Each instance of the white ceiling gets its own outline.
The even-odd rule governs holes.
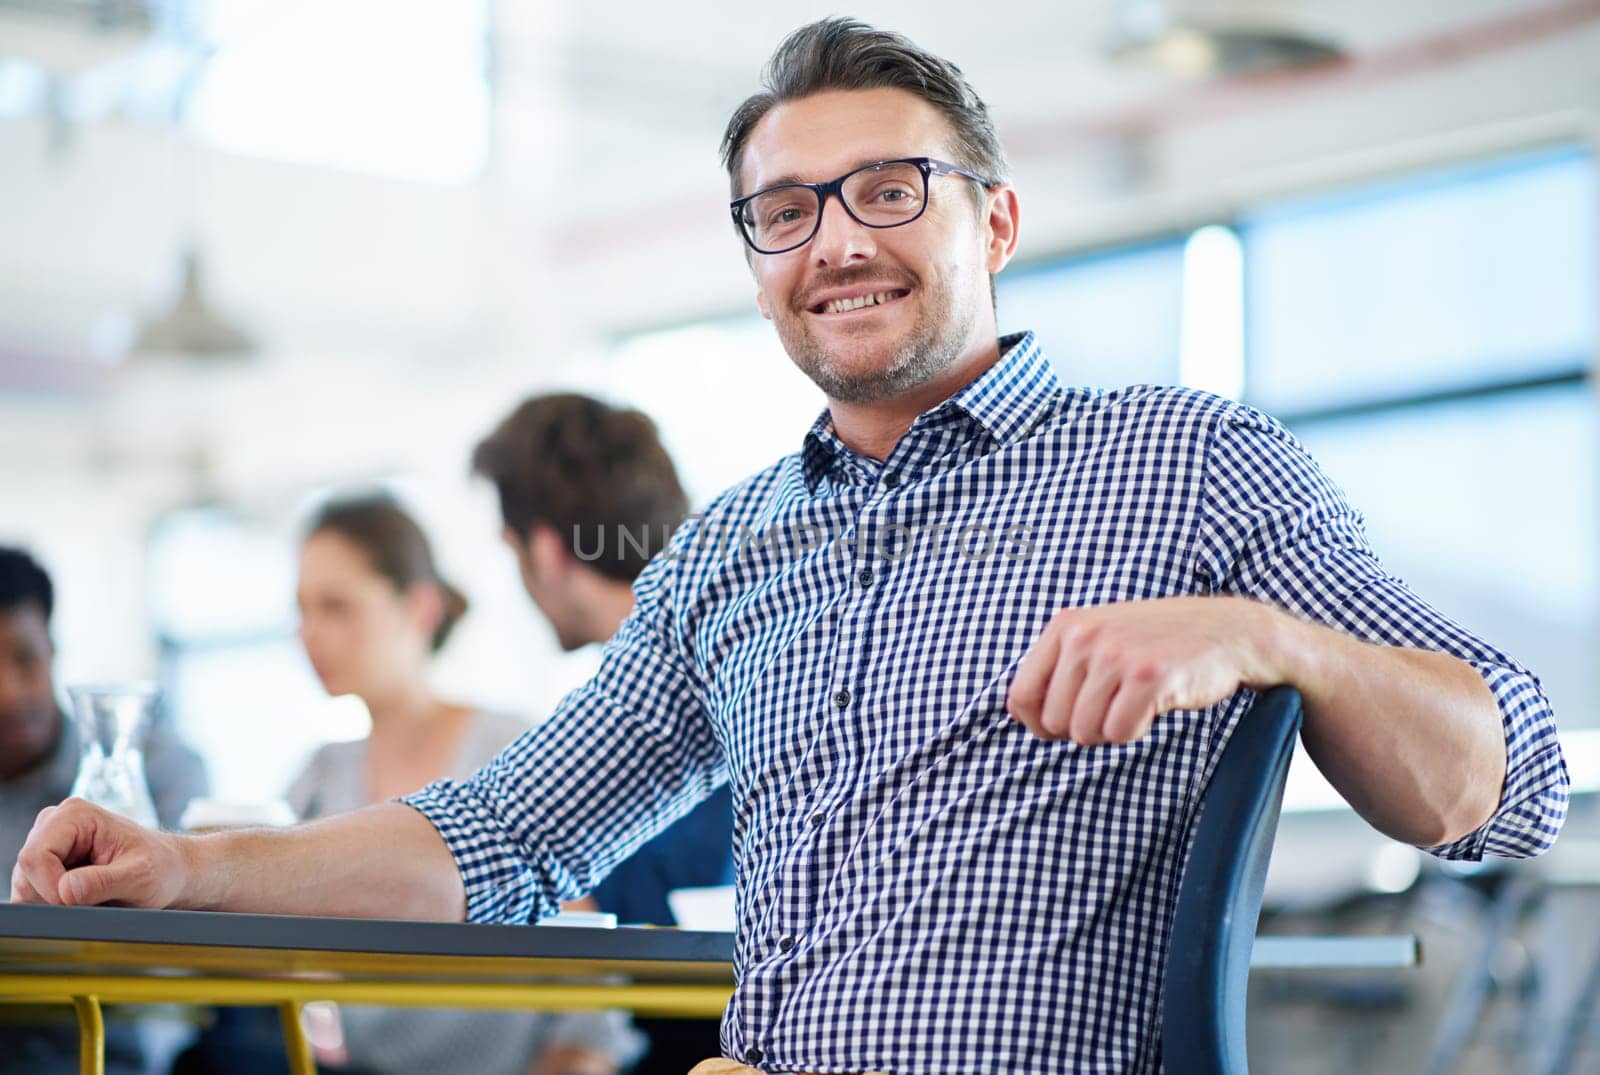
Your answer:
[[[445,189],[205,153],[122,118],[106,118],[61,151],[32,126],[0,120],[0,154],[30,154],[0,187],[0,367],[11,351],[82,353],[90,324],[105,310],[149,310],[172,281],[177,252],[197,228],[208,243],[210,279],[220,304],[272,329],[294,317],[312,317],[353,335],[376,339],[382,327],[443,353],[456,353],[488,309],[512,309],[511,329],[549,341],[543,311],[526,296],[541,295],[559,325],[648,323],[723,304],[746,287],[717,222],[726,193],[715,155],[726,116],[757,85],[761,66],[775,44],[797,25],[838,11],[818,0],[764,6],[720,0],[584,2],[579,0],[492,0],[496,163],[491,184]],[[1242,9],[1343,42],[1353,57],[1316,97],[1282,93],[1291,80],[1257,80],[1220,87],[1193,86],[1115,64],[1104,55],[1119,5],[1113,0],[1034,1],[866,0],[852,13],[958,61],[991,106],[1018,171],[1040,185],[1057,180],[1062,166],[1104,151],[1104,135],[1184,126],[1240,104],[1293,100],[1296,123],[1276,123],[1272,134],[1318,151],[1356,137],[1310,139],[1297,130],[1333,98],[1358,97],[1357,85],[1555,37],[1586,20],[1600,26],[1600,0],[1173,0],[1198,15]],[[659,279],[660,248],[667,242],[692,266],[673,282]],[[641,214],[673,220],[637,251]],[[235,9],[272,11],[274,0],[225,0]],[[635,192],[641,174],[652,177],[647,200]],[[565,292],[538,275],[560,271]],[[361,56],[351,55],[351,79],[361,76]],[[7,51],[6,22],[0,18],[0,56]]]
[[[508,107],[496,137],[514,142],[520,130],[559,128],[576,169],[597,186],[642,160],[700,177],[680,188],[685,195],[703,190],[726,118],[737,103],[757,88],[761,64],[784,34],[811,19],[839,13],[836,6],[816,0],[776,5],[751,5],[720,0],[684,0],[671,4],[575,4],[563,15],[551,5],[502,5],[497,9],[496,86]],[[1113,0],[1040,3],[1035,0],[991,0],[981,5],[935,0],[865,0],[850,13],[872,24],[899,30],[927,48],[956,60],[985,97],[1006,138],[1024,153],[1036,136],[1103,128],[1124,119],[1143,125],[1182,105],[1195,87],[1107,59],[1121,2]],[[1203,18],[1243,12],[1263,22],[1303,28],[1344,45],[1358,62],[1469,48],[1475,30],[1511,41],[1535,18],[1600,16],[1597,3],[1554,0],[1175,0],[1171,8]],[[564,114],[556,121],[548,113],[553,87]]]

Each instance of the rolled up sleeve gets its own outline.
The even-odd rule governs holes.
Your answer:
[[[1570,783],[1548,701],[1534,676],[1515,667],[1475,660],[1468,662],[1483,676],[1499,707],[1507,745],[1507,768],[1498,808],[1483,826],[1459,840],[1425,849],[1430,853],[1445,859],[1479,860],[1486,854],[1509,858],[1532,857],[1550,848],[1560,832],[1568,810]]]
[[[1383,568],[1367,541],[1362,520],[1293,436],[1272,418],[1239,406],[1219,421],[1207,457],[1206,507],[1197,554],[1197,568],[1219,591],[1253,597],[1368,642],[1443,653],[1465,661],[1481,675],[1496,700],[1505,738],[1508,765],[1497,809],[1483,826],[1459,840],[1425,849],[1438,857],[1477,860],[1483,856],[1530,857],[1548,849],[1561,829],[1568,807],[1569,782],[1550,703],[1535,675],[1428,604]]]
[[[520,737],[466,782],[439,781],[402,800],[423,814],[441,835],[460,869],[466,892],[469,922],[521,922],[554,913],[560,901],[585,894],[643,843],[711,794],[726,778],[726,766],[689,668],[676,643],[671,613],[676,560],[658,555],[635,583],[635,610],[607,646],[597,676],[568,695],[549,720]],[[684,527],[673,540],[688,540]]]

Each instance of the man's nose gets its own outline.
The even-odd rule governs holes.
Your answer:
[[[815,264],[821,266],[841,266],[860,260],[869,260],[876,254],[876,238],[874,230],[858,222],[845,209],[840,195],[833,195],[824,200],[817,231],[811,242],[810,254]]]

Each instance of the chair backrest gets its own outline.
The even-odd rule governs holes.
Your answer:
[[[1167,953],[1163,993],[1162,1049],[1167,1070],[1185,1075],[1243,1075],[1247,1070],[1245,1004],[1248,973],[1264,885],[1285,783],[1302,717],[1301,698],[1292,687],[1276,687],[1261,695],[1239,721],[1203,792],[1191,847],[1179,889]]]

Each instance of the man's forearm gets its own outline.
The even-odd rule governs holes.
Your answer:
[[[461,921],[465,915],[465,896],[458,868],[433,826],[418,812],[400,803],[384,803],[283,831],[254,830],[210,835],[186,840],[183,845],[192,883],[178,905],[200,909],[261,913]]]
[[[1469,664],[1444,654],[1373,645],[1260,605],[1278,682],[1291,683],[1301,692],[1305,708],[1303,738],[1308,753],[1337,790],[1377,829],[1398,840],[1424,847],[1447,843],[1469,834],[1489,819],[1498,805],[1507,765],[1505,739],[1498,707],[1485,681]]]

